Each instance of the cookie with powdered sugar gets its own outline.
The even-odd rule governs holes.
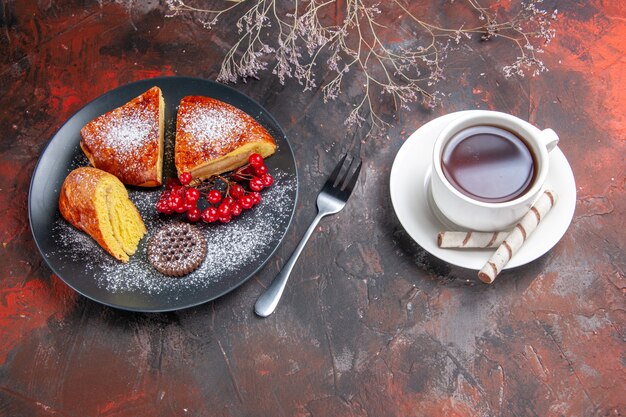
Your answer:
[[[197,269],[203,262],[207,254],[206,241],[200,230],[196,227],[188,223],[176,222],[164,226],[157,230],[151,237],[148,243],[148,260],[157,270],[165,275],[179,277],[190,273]]]

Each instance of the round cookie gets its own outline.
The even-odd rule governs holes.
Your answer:
[[[199,229],[187,223],[178,222],[165,225],[156,231],[151,237],[148,243],[148,260],[158,271],[168,276],[182,276],[190,273],[198,268],[206,257],[206,241]]]

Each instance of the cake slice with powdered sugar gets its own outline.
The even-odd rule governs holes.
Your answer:
[[[203,179],[225,172],[233,170],[247,163],[250,155],[257,152],[264,158],[273,154],[276,150],[275,141],[265,128],[249,115],[234,106],[213,98],[198,96],[187,96],[181,100],[177,116],[175,154],[175,163],[179,176],[184,172],[189,172],[194,178]]]
[[[154,87],[120,107],[98,117],[87,124],[81,130],[81,137],[80,146],[93,166],[108,172],[119,178],[124,184],[147,187],[158,186],[162,183],[164,117],[164,101],[159,87]]]

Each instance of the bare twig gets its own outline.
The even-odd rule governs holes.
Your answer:
[[[318,87],[316,66],[325,67],[329,71],[321,82],[324,101],[333,100],[346,93],[342,89],[348,73],[363,84],[362,96],[349,100],[355,104],[345,121],[348,126],[360,125],[366,122],[379,129],[388,126],[383,116],[379,98],[387,96],[397,110],[421,101],[426,107],[433,107],[441,100],[442,94],[433,87],[444,78],[444,62],[452,47],[478,36],[485,41],[499,38],[516,51],[515,62],[502,67],[505,76],[537,75],[547,69],[538,56],[555,35],[550,22],[556,18],[557,11],[549,12],[539,7],[542,0],[528,0],[520,3],[513,17],[500,19],[495,8],[483,6],[480,0],[450,0],[456,7],[470,9],[475,19],[471,22],[463,22],[457,27],[445,27],[419,18],[409,0],[391,0],[383,5],[366,0],[346,0],[341,21],[326,22],[325,17],[335,13],[336,0],[292,0],[289,8],[277,0],[224,0],[211,2],[219,5],[212,8],[198,6],[190,0],[167,0],[171,16],[180,15],[191,16],[207,28],[212,28],[224,13],[241,13],[236,24],[240,37],[225,55],[218,77],[218,81],[233,82],[250,77],[257,78],[262,71],[270,69],[282,84],[288,78],[295,78],[307,92]],[[398,22],[414,31],[416,40],[400,44],[386,39],[391,30],[379,22],[384,7],[385,13],[399,14]]]

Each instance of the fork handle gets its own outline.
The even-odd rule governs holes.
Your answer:
[[[309,239],[319,222],[326,214],[318,213],[289,259],[285,264],[282,269],[267,289],[260,296],[255,304],[255,310],[256,314],[262,317],[266,317],[273,313],[281,297],[294,266]]]

